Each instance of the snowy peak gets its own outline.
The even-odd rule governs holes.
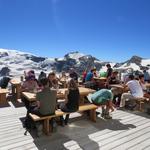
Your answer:
[[[99,70],[106,70],[106,66],[105,68],[106,63],[110,63],[114,68],[119,69],[123,69],[132,68],[135,70],[150,69],[150,59],[144,59],[138,56],[134,56],[128,60],[122,63],[118,63],[104,62],[96,58],[91,55],[86,55],[81,53],[77,51],[71,52],[65,55],[64,57],[60,58],[49,58],[41,57],[28,53],[14,50],[0,49],[0,76],[9,75],[7,74],[14,76],[23,74],[24,70],[27,70],[34,69],[36,73],[40,73],[38,72],[43,71],[49,72],[52,71],[61,72],[62,70],[68,72],[69,69],[73,67],[79,73],[83,72],[85,70],[89,70],[94,67],[96,67],[98,71]]]
[[[132,56],[131,59],[130,58],[127,62],[127,64],[134,63],[137,65],[141,65],[141,62],[143,58],[142,58],[138,56]]]
[[[84,56],[84,54],[80,53],[77,51],[73,52],[71,52],[67,54],[63,57],[68,58],[79,60],[78,59]]]

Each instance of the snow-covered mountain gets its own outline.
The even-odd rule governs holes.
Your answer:
[[[71,52],[65,55],[64,57],[60,58],[48,58],[36,56],[32,54],[18,51],[14,50],[0,49],[0,76],[6,75],[8,74],[13,76],[20,75],[26,70],[34,69],[36,73],[40,73],[38,72],[43,71],[49,72],[53,70],[57,72],[59,72],[63,70],[67,72],[70,68],[75,68],[79,74],[80,73],[82,72],[86,69],[88,70],[92,68],[92,67],[96,67],[98,71],[99,70],[106,70],[105,66],[107,62],[100,61],[100,60],[90,55],[88,55],[82,54],[76,51],[75,52]],[[112,66],[117,69],[122,69],[133,68],[133,70],[139,70],[147,68],[150,68],[150,59],[144,59],[140,57],[136,56],[133,56],[132,58],[125,62],[121,63],[111,63]]]
[[[139,71],[142,70],[146,69],[150,69],[150,59],[145,59],[138,56],[132,56],[134,57],[130,57],[132,58],[122,63],[116,63],[116,65],[114,67],[118,69],[125,69],[132,68],[134,71],[139,70]]]

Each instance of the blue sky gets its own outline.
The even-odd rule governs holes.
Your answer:
[[[71,51],[78,51],[86,54],[90,54],[102,60],[118,61],[120,62],[128,59],[133,55],[138,55],[146,58],[150,58],[150,0],[0,0],[0,48],[13,49],[20,50],[33,53],[40,56],[55,57],[61,57]]]

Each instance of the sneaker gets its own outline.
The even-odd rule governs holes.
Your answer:
[[[105,119],[111,119],[113,118],[109,115],[105,115],[104,118]]]

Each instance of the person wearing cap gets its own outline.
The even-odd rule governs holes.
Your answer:
[[[109,115],[109,111],[112,111],[110,112],[114,111],[112,100],[113,98],[113,94],[111,90],[106,89],[102,89],[92,94],[89,94],[87,97],[90,102],[93,103],[98,106],[102,106],[102,115],[100,115],[106,119],[109,119],[113,118]],[[104,106],[106,106],[106,110],[105,108]]]

